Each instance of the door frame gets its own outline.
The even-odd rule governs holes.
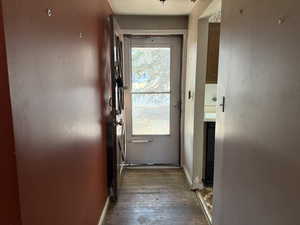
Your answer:
[[[137,161],[144,161],[142,162],[132,162],[132,158],[128,156],[127,160],[128,166],[155,165],[159,166],[178,167],[180,166],[180,143],[181,99],[181,65],[182,43],[182,36],[178,35],[124,35],[125,53],[124,61],[125,59],[126,88],[127,90],[125,95],[126,107],[125,106],[126,116],[127,138],[128,154],[132,156],[140,153],[141,144],[138,146],[134,144],[134,140],[140,140],[149,143],[142,147],[144,153],[149,155],[149,150],[154,149],[159,149],[160,144],[162,144],[164,151],[154,152],[143,159],[138,157]],[[132,92],[132,84],[131,80],[132,72],[132,48],[137,47],[145,48],[149,47],[168,48],[170,49],[170,91],[155,92],[145,92],[145,94],[170,94],[170,103],[169,107],[170,111],[170,124],[169,122],[170,133],[166,134],[134,134],[132,123],[133,119],[132,114],[132,105],[133,103],[131,97],[136,92]],[[148,157],[157,155],[156,159],[149,160]],[[171,122],[177,120],[176,124]]]
[[[182,64],[181,68],[180,81],[181,90],[180,97],[181,106],[180,107],[180,138],[179,159],[179,163],[180,167],[183,167],[182,163],[184,144],[184,129],[185,107],[185,103],[184,105],[186,93],[185,92],[186,80],[187,56],[187,33],[188,33],[186,29],[170,30],[164,29],[166,30],[144,30],[138,29],[140,30],[128,29],[121,29],[120,32],[123,35],[151,35],[164,36],[175,35],[182,36],[182,58],[181,62]],[[125,46],[124,51],[125,53],[127,50]],[[127,86],[126,82],[124,86]]]
[[[110,48],[110,77],[111,81],[110,92],[110,99],[108,103],[111,109],[110,114],[108,120],[108,145],[107,160],[108,190],[111,201],[117,201],[118,197],[118,193],[121,180],[122,170],[120,163],[120,156],[118,144],[118,126],[123,124],[117,119],[124,112],[121,109],[121,114],[117,112],[117,101],[116,88],[124,88],[122,87],[118,87],[118,83],[116,79],[117,70],[115,63],[117,59],[116,53],[117,47],[117,36],[122,43],[123,41],[122,35],[119,26],[115,17],[111,15],[108,17],[108,21],[110,30],[109,38]],[[124,48],[122,51],[121,61],[123,57]]]

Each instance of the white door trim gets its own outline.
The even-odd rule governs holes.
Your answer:
[[[185,108],[185,98],[186,92],[185,94],[186,80],[187,58],[187,42],[188,30],[184,29],[177,29],[155,30],[146,30],[126,29],[121,29],[120,32],[123,35],[176,35],[182,35],[183,42],[182,43],[182,61],[181,82],[181,116],[180,121],[180,150],[179,148],[180,154],[180,165],[182,168],[183,164],[183,160],[184,138],[184,130]]]
[[[125,96],[126,108],[126,119],[128,152],[127,157],[127,163],[132,164],[146,164],[169,165],[173,165],[180,166],[180,133],[181,109],[178,107],[181,100],[181,92],[180,88],[181,74],[181,66],[182,36],[177,35],[173,36],[168,35],[166,36],[141,35],[139,36],[129,36],[125,38],[125,48],[127,57],[125,57],[126,84],[127,90]],[[134,94],[140,94],[132,91],[131,77],[132,73],[131,69],[132,53],[132,47],[147,47],[168,48],[170,53],[170,66],[169,70],[170,80],[170,90],[161,92],[157,91],[151,92],[142,92],[148,95],[151,94],[165,94],[170,97],[168,105],[169,109],[169,133],[154,134],[156,133],[144,134],[134,133],[132,125],[133,118],[132,115],[132,99],[130,96]]]
[[[98,225],[104,225],[104,222],[107,214],[110,201],[110,196],[109,198],[108,196],[106,201],[100,217]]]

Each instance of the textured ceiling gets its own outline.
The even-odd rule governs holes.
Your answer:
[[[163,4],[158,0],[109,0],[111,4],[113,10],[115,14],[119,14],[140,15],[186,15],[190,13],[195,3],[190,0],[165,0],[167,1]]]

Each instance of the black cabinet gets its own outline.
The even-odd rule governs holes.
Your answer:
[[[203,182],[205,186],[213,186],[214,165],[215,147],[215,122],[205,122],[205,138],[204,145],[203,170]]]

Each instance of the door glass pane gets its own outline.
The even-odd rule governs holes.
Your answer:
[[[170,48],[162,48],[132,48],[132,92],[170,92],[170,66],[171,52]]]
[[[133,135],[170,135],[170,94],[132,94],[132,129]]]

